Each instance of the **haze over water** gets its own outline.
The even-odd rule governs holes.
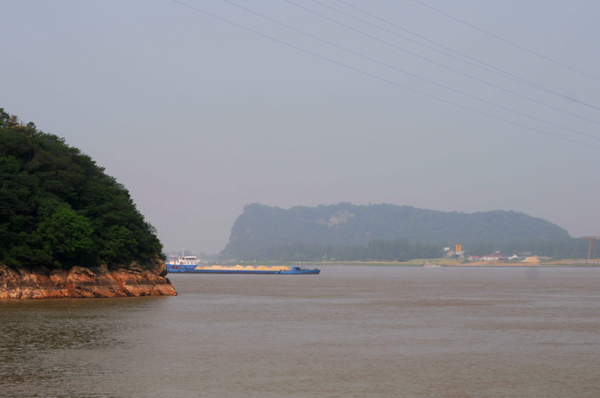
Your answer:
[[[169,275],[180,296],[165,298],[22,301],[0,301],[0,395],[6,397],[476,397],[600,397],[600,268],[431,268],[328,266],[317,276],[249,275]]]

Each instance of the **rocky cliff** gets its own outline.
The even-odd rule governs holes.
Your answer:
[[[109,268],[105,265],[90,269],[76,266],[68,270],[50,270],[46,268],[26,269],[12,269],[0,262],[0,299],[33,299],[56,298],[100,298],[152,296],[173,296],[177,295],[169,280],[165,277],[167,272],[164,262],[160,261],[155,264],[149,269],[144,268],[135,262],[127,266],[113,267]]]

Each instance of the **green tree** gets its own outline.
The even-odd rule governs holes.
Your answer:
[[[88,219],[67,208],[62,208],[55,213],[39,225],[37,232],[42,240],[45,251],[58,260],[66,260],[66,262],[71,262],[88,258],[91,254],[93,246],[92,236],[93,229]]]
[[[51,268],[73,265],[96,266],[103,262],[109,264],[126,264],[137,260],[141,265],[148,264],[158,256],[164,258],[162,247],[154,229],[137,209],[127,190],[86,155],[76,148],[68,146],[63,138],[39,131],[33,123],[24,124],[0,108],[0,261],[14,268],[22,266],[47,266]]]
[[[130,248],[137,246],[138,242],[135,240],[132,232],[124,226],[113,225],[109,228],[107,236],[107,242],[103,249],[100,252],[101,258],[103,262],[112,263],[117,261],[128,262],[135,258],[134,253],[130,253]]]
[[[0,108],[0,128],[4,127],[8,122],[10,119],[10,115],[6,112],[5,112],[4,108]]]

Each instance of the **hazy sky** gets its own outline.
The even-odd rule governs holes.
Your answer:
[[[58,135],[93,158],[129,190],[139,209],[157,229],[166,251],[184,248],[196,252],[217,253],[226,245],[232,224],[249,202],[284,207],[351,202],[355,204],[386,203],[449,211],[515,210],[549,220],[567,229],[572,236],[600,235],[600,2],[589,0],[385,0],[257,0],[253,1],[181,0],[194,9],[171,0],[119,1],[50,1],[0,0],[0,107],[43,130]],[[261,34],[222,21],[216,16]],[[266,19],[234,5],[262,14]]]

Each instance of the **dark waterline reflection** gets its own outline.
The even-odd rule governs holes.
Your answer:
[[[388,397],[393,396],[416,397],[598,397],[600,392],[600,268],[549,268],[501,269],[362,267],[325,267],[319,276],[238,275],[169,275],[180,295],[176,297],[74,300],[0,301],[0,397],[23,397]]]

